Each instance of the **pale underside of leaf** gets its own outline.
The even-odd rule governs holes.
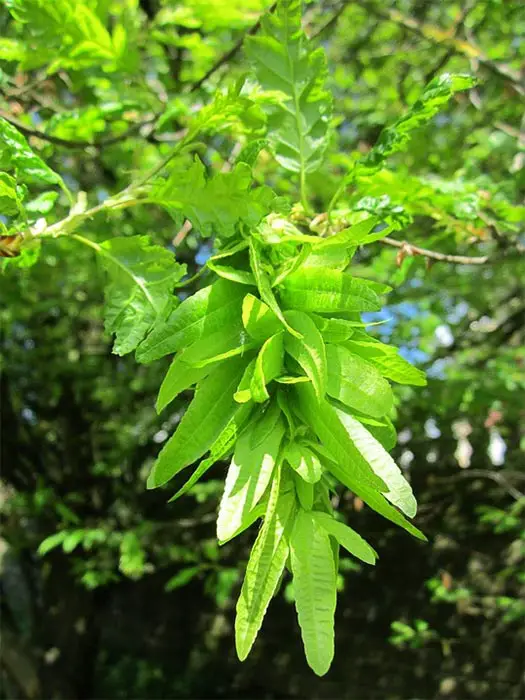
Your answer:
[[[223,496],[220,503],[217,521],[217,539],[222,542],[228,540],[240,528],[261,499],[270,482],[277,459],[281,441],[284,434],[284,424],[280,418],[266,440],[255,447],[251,446],[252,430],[247,430],[237,442],[233,458],[227,474]]]
[[[403,475],[400,469],[389,454],[383,447],[358,420],[344,412],[336,409],[337,415],[344,426],[350,438],[365,460],[369,463],[373,470],[387,485],[390,489],[383,495],[409,517],[414,517],[417,510],[417,504],[410,485]]]
[[[295,511],[295,498],[292,491],[280,493],[280,479],[274,477],[264,522],[251,553],[240,595],[236,606],[235,636],[237,653],[241,661],[247,657],[258,633],[268,606],[276,590],[289,555],[289,538]]]

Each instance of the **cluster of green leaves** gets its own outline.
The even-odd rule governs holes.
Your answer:
[[[337,479],[378,512],[417,537],[424,537],[403,515],[414,517],[417,505],[409,485],[387,451],[395,442],[395,432],[389,418],[394,399],[388,379],[402,383],[424,385],[424,375],[400,356],[395,348],[369,337],[359,313],[380,310],[379,294],[386,287],[345,273],[353,247],[378,224],[372,217],[326,240],[303,233],[277,218],[250,232],[249,238],[220,255],[235,259],[235,265],[212,267],[222,278],[183,301],[138,347],[137,358],[146,363],[167,354],[176,353],[159,393],[157,408],[164,409],[179,393],[195,385],[195,395],[172,438],[164,446],[149,477],[149,487],[161,486],[210,451],[176,496],[184,492],[216,462],[232,455],[217,521],[218,541],[227,542],[262,517],[264,522],[252,552],[237,609],[237,647],[240,658],[246,658],[285,568],[292,571],[296,604],[309,664],[319,674],[327,672],[332,656],[338,545],[368,564],[375,563],[376,553],[356,532],[337,519],[329,495]]]
[[[45,0],[6,0],[6,4],[15,19],[24,25],[26,41],[14,39],[6,40],[0,48],[0,56],[18,60],[24,69],[32,69],[46,65],[48,71],[53,72],[65,68],[79,69],[103,63],[105,70],[112,71],[125,69],[131,73],[136,64],[135,46],[128,41],[130,27],[126,26],[126,12],[111,34],[105,26],[108,8],[100,7],[98,13],[89,2],[79,2],[71,3],[67,0],[60,0],[50,3]]]
[[[246,46],[260,87],[253,91],[242,81],[189,119],[186,135],[169,155],[119,194],[88,211],[80,200],[62,222],[24,227],[24,241],[65,235],[96,250],[108,275],[105,312],[107,330],[116,335],[114,350],[121,355],[136,350],[137,361],[146,363],[176,353],[156,399],[159,412],[182,392],[195,387],[195,394],[176,430],[158,456],[148,479],[149,488],[160,487],[202,458],[174,499],[187,492],[216,462],[231,458],[217,520],[217,540],[226,543],[262,518],[237,606],[236,641],[239,658],[247,658],[268,606],[286,571],[292,574],[295,602],[308,662],[317,675],[326,674],[334,653],[334,619],[340,546],[365,563],[374,565],[377,555],[367,542],[338,517],[330,496],[340,483],[375,511],[419,539],[425,538],[410,521],[417,511],[412,489],[389,453],[397,438],[390,418],[395,399],[389,382],[424,386],[424,374],[406,361],[395,348],[368,335],[362,313],[379,311],[387,285],[347,272],[357,248],[381,239],[391,230],[384,222],[400,224],[393,211],[369,204],[331,218],[332,210],[349,181],[373,175],[387,157],[404,147],[412,130],[427,122],[455,92],[473,85],[466,76],[443,76],[431,83],[407,115],[385,129],[376,146],[344,176],[333,195],[325,229],[318,236],[311,227],[308,178],[318,173],[330,144],[331,97],[327,89],[324,50],[312,48],[301,27],[301,1],[281,0]],[[98,211],[151,203],[164,207],[179,226],[186,219],[204,236],[213,235],[216,249],[204,268],[214,280],[181,302],[174,294],[187,271],[165,247],[153,245],[147,236],[113,238],[99,244],[74,232]],[[11,3],[15,18],[30,25],[36,43],[41,36],[37,20],[49,29],[58,67],[82,68],[90,61],[107,60],[106,70],[114,70],[122,59],[125,43],[118,24],[111,36],[88,5],[18,1]],[[46,184],[64,184],[32,151],[14,126],[2,121],[2,161],[11,170],[2,181],[7,214],[15,232],[28,215],[17,189],[29,175]],[[229,171],[208,177],[201,159],[188,156],[202,132],[216,133],[233,126],[242,134],[246,128],[264,140],[248,144]],[[261,149],[269,150],[283,169],[298,176],[301,204],[292,207],[267,186],[255,186],[254,165]],[[75,52],[62,36],[73,37],[78,44]],[[81,541],[80,529],[70,542]],[[57,29],[61,23],[75,32]]]

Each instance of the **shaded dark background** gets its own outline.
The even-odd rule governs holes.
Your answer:
[[[417,525],[429,536],[429,544],[417,542],[379,518],[348,493],[341,493],[339,508],[380,553],[375,569],[344,560],[336,618],[336,658],[328,676],[318,680],[306,667],[293,605],[285,588],[272,604],[251,657],[241,665],[235,657],[233,638],[234,607],[253,535],[249,532],[219,550],[215,541],[214,518],[226,465],[220,465],[186,497],[172,505],[165,504],[174,489],[145,491],[145,478],[153,459],[179,419],[188,396],[159,418],[152,405],[170,358],[145,367],[113,355],[102,325],[103,274],[89,252],[63,240],[48,243],[37,266],[27,269],[8,268],[0,279],[2,338],[1,417],[3,537],[0,541],[2,604],[2,698],[483,698],[525,697],[524,447],[524,266],[520,257],[503,254],[523,238],[523,116],[524,14],[519,2],[409,2],[398,3],[319,3],[307,5],[307,28],[325,44],[331,63],[331,86],[336,97],[338,153],[312,185],[320,212],[347,153],[366,150],[434,75],[447,70],[476,73],[481,87],[457,98],[392,165],[394,181],[376,181],[350,199],[387,192],[413,218],[403,238],[448,253],[495,254],[487,266],[429,265],[423,258],[396,258],[397,251],[372,245],[356,257],[364,273],[395,286],[376,333],[399,346],[412,361],[430,371],[427,388],[397,388],[396,424],[400,433],[394,456],[408,473],[420,504]],[[195,83],[259,16],[260,2],[195,3],[143,1],[135,9],[144,72],[173,98]],[[132,96],[146,114],[155,107],[128,78],[107,85],[95,69],[38,80],[40,73],[2,62],[3,109],[33,129],[45,121],[47,133],[78,138],[83,120],[68,122],[72,110]],[[157,134],[146,131],[109,147],[70,150],[33,137],[31,141],[75,187],[100,198],[125,186],[131,169],[146,167],[178,125],[176,116]],[[165,213],[150,209],[116,214],[92,224],[88,234],[105,238],[118,234],[145,233],[167,243],[178,234]],[[210,250],[194,231],[177,245],[177,259],[196,270]],[[240,53],[195,94],[195,106],[208,99],[217,85],[246,67]],[[141,118],[139,106],[98,114],[109,133]],[[231,151],[232,143],[223,135],[206,145],[209,168]],[[272,185],[287,192],[294,184],[270,170]],[[5,8],[0,10],[3,30],[11,36],[17,32]]]

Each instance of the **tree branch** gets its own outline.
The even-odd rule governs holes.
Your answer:
[[[486,478],[495,482],[499,485],[510,495],[517,501],[525,499],[525,494],[511,484],[510,484],[508,480],[511,476],[511,472],[503,472],[478,469],[468,469],[457,474],[457,478]]]
[[[454,53],[463,55],[470,59],[475,59],[482,65],[498,77],[509,82],[518,94],[525,95],[522,77],[519,72],[507,65],[496,62],[487,57],[479,47],[470,42],[450,35],[445,31],[419,22],[412,17],[408,17],[396,10],[383,10],[368,2],[361,2],[362,7],[381,19],[393,22],[437,46],[441,46],[453,49]]]
[[[324,32],[330,29],[337,24],[340,17],[349,4],[350,5],[353,0],[345,0],[334,13],[330,19],[314,33],[310,37],[311,41],[318,39]]]
[[[417,246],[404,241],[399,241],[386,236],[378,242],[383,244],[398,248],[407,255],[420,255],[426,258],[433,260],[455,264],[468,265],[482,265],[495,262],[508,257],[522,257],[525,253],[525,247],[517,243],[511,248],[506,249],[493,255],[477,256],[467,256],[442,253]]]
[[[468,256],[447,254],[434,251],[410,244],[405,241],[399,241],[388,237],[379,240],[383,244],[398,248],[407,255],[420,255],[426,258],[439,261],[457,264],[470,265],[482,265],[488,263],[491,259],[490,255],[480,256]]]
[[[59,146],[74,149],[78,149],[93,148],[98,149],[118,143],[125,140],[139,131],[142,127],[156,122],[159,115],[156,115],[145,120],[134,124],[121,134],[96,141],[71,140],[55,136],[34,128],[29,127],[3,111],[0,111],[0,116],[8,122],[24,135],[28,137],[33,136]]]

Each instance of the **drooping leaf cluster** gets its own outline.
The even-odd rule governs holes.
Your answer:
[[[182,471],[196,464],[186,483],[173,498],[187,492],[217,461],[230,460],[217,519],[217,539],[224,544],[261,520],[237,606],[236,641],[239,658],[247,658],[268,606],[287,570],[292,576],[296,608],[308,662],[317,674],[326,674],[333,656],[336,588],[340,546],[365,563],[374,565],[377,555],[369,544],[339,518],[330,497],[339,484],[351,491],[373,510],[421,540],[425,537],[411,522],[417,511],[411,487],[388,452],[396,442],[391,417],[395,397],[390,382],[424,386],[424,374],[405,360],[394,347],[369,336],[363,313],[378,312],[389,286],[348,271],[357,248],[381,239],[400,222],[399,213],[371,198],[345,219],[341,213],[326,212],[321,227],[315,227],[308,198],[308,178],[319,171],[329,147],[332,100],[327,88],[324,50],[312,48],[301,26],[301,3],[297,0],[281,0],[246,47],[259,87],[243,83],[221,94],[189,120],[183,137],[165,159],[135,179],[122,193],[87,210],[80,198],[65,219],[52,224],[41,218],[47,203],[26,202],[26,180],[64,187],[63,181],[36,156],[12,124],[1,122],[1,160],[8,172],[0,182],[2,204],[23,249],[36,240],[66,235],[95,249],[107,274],[105,314],[107,330],[116,336],[114,351],[120,355],[136,350],[137,361],[146,363],[175,354],[156,401],[162,411],[182,392],[194,388],[194,398],[156,460],[148,479],[149,488],[161,487]],[[100,60],[108,72],[118,69],[125,52],[125,21],[111,33],[88,5],[11,1],[12,15],[27,25],[38,49],[34,66],[51,61],[49,50],[57,54],[50,67],[79,69]],[[120,237],[97,243],[74,232],[97,213],[140,205],[157,205],[167,210],[177,227],[187,222],[203,236],[212,236],[215,248],[203,269],[210,282],[180,302],[173,290],[184,282],[185,269],[168,249],[152,244],[148,236]],[[403,148],[412,130],[427,122],[454,93],[473,84],[466,76],[443,76],[430,84],[408,114],[383,131],[375,147],[344,175],[333,199],[333,206],[349,181],[376,173],[387,157]],[[190,156],[203,132],[214,134],[227,129],[251,139],[226,171],[209,176],[200,156]],[[292,207],[267,186],[257,184],[253,169],[261,150],[270,151],[285,170],[298,175],[301,203]],[[37,22],[49,32],[48,54]]]

